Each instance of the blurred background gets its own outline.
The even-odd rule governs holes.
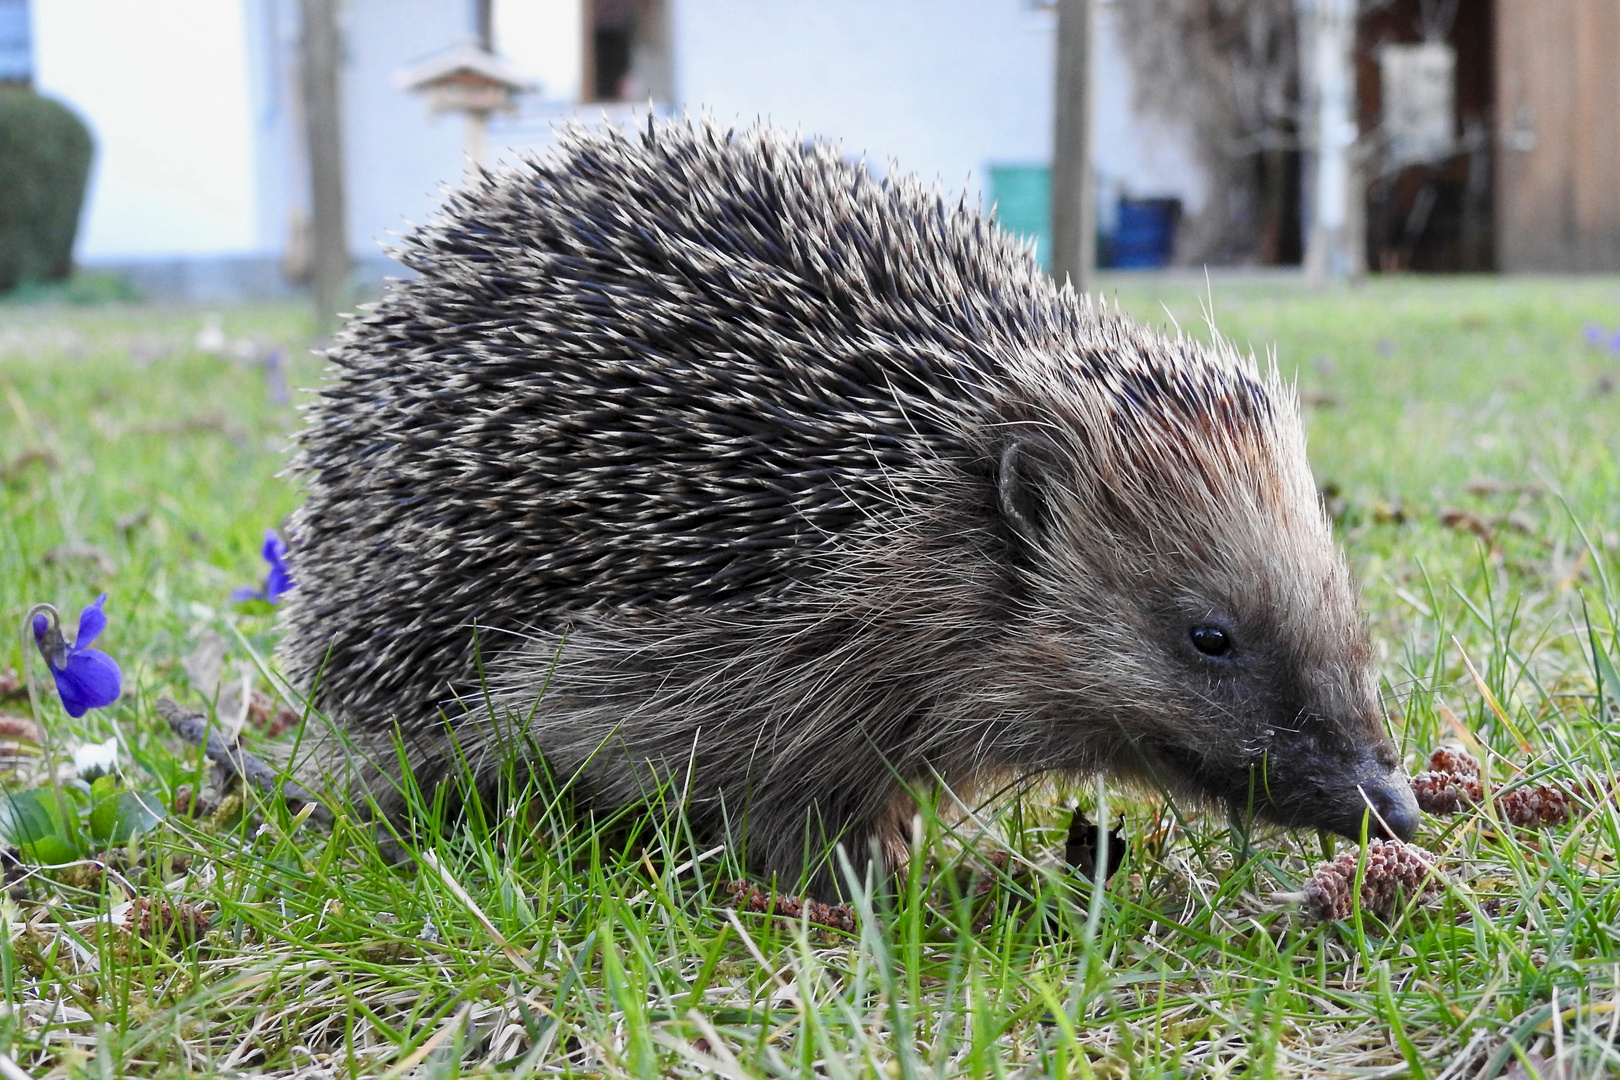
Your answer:
[[[0,0],[0,160],[0,219],[0,289],[66,275],[69,262],[115,276],[145,297],[211,301],[277,297],[314,285],[337,302],[398,270],[382,251],[392,235],[424,220],[465,168],[544,150],[559,122],[632,123],[639,112],[706,112],[726,122],[770,122],[836,140],[877,169],[910,171],[979,202],[1053,259],[1053,206],[1084,200],[1085,261],[1108,267],[1299,267],[1310,262],[1313,227],[1338,229],[1316,260],[1327,277],[1410,271],[1620,271],[1620,5],[1608,0],[1095,0],[1085,4],[1036,0],[278,0]],[[1081,111],[1078,146],[1063,143],[1063,95]],[[1059,157],[1079,153],[1090,166],[1067,181]],[[1079,26],[1059,48],[1062,19]],[[1065,82],[1062,49],[1077,52]],[[28,244],[56,251],[23,257]]]

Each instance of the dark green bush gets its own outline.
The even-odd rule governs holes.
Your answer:
[[[64,281],[72,271],[72,251],[93,152],[92,137],[83,122],[66,106],[22,88],[0,86],[0,294],[27,282]]]

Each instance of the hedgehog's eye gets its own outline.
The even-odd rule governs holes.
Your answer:
[[[1191,628],[1189,632],[1191,643],[1199,652],[1211,657],[1225,657],[1232,651],[1233,643],[1231,635],[1221,627],[1210,625],[1199,625]]]

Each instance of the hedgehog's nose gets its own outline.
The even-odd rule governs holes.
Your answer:
[[[1398,769],[1385,776],[1383,780],[1363,788],[1374,812],[1370,832],[1383,835],[1386,839],[1411,840],[1416,833],[1420,822],[1420,812],[1408,778]]]

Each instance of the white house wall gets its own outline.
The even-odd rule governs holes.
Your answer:
[[[787,0],[671,0],[676,84],[683,103],[727,121],[751,122],[757,118],[841,142],[846,152],[865,155],[881,170],[891,161],[953,191],[975,186],[986,160],[1041,161],[1047,157],[1051,122],[1052,13],[1021,0],[829,0],[809,4]]]
[[[1096,100],[1093,119],[1093,159],[1104,227],[1111,230],[1113,200],[1122,194],[1137,197],[1175,196],[1180,198],[1190,213],[1201,211],[1207,196],[1206,176],[1191,154],[1189,133],[1184,128],[1151,116],[1137,116],[1132,103],[1133,75],[1118,34],[1118,5],[1132,0],[1113,0],[1096,5],[1094,23],[1097,44],[1093,56],[1093,81]]]
[[[245,0],[244,14],[247,27],[247,64],[250,92],[249,121],[254,150],[254,253],[261,256],[279,256],[287,242],[291,211],[306,204],[307,168],[302,150],[302,118],[298,88],[299,0]]]
[[[1055,13],[1050,6],[1025,0],[821,0],[672,0],[676,83],[682,104],[733,122],[760,119],[841,141],[847,152],[865,155],[880,169],[892,161],[901,169],[979,197],[991,164],[1044,164],[1050,160]],[[1096,8],[1094,161],[1104,193],[1181,196],[1194,210],[1203,202],[1203,179],[1177,130],[1132,114],[1130,72],[1119,46],[1111,2]]]
[[[394,80],[397,71],[469,39],[473,31],[470,0],[348,0],[340,8],[345,44],[342,88],[350,247],[359,260],[374,257],[390,235],[406,231],[411,223],[424,223],[441,200],[440,185],[459,181],[462,173],[463,121],[459,116],[432,116],[424,99],[401,90]]]
[[[247,26],[244,0],[32,0],[36,87],[74,107],[91,127],[96,147],[87,211],[81,227],[80,257],[88,260],[241,254],[257,249],[255,164],[251,122]]]
[[[292,223],[307,201],[297,81],[298,0],[33,0],[35,64],[39,89],[64,99],[87,117],[98,149],[78,256],[88,262],[188,264],[176,280],[222,286],[221,260],[233,261],[248,292],[276,287]],[[840,141],[847,151],[979,198],[991,164],[1042,164],[1050,159],[1053,11],[1032,0],[668,0],[677,106],[745,124],[758,119]],[[473,0],[344,0],[339,9],[344,33],[342,92],[350,246],[366,277],[381,273],[380,243],[428,217],[462,174],[463,119],[431,115],[424,101],[398,88],[397,71],[471,37]],[[632,121],[633,106],[575,104],[582,76],[583,0],[494,0],[496,46],[542,86],[515,115],[493,120],[489,151],[499,159],[546,149],[555,123],[570,119]],[[1187,156],[1185,135],[1131,114],[1129,73],[1114,33],[1113,3],[1097,7],[1095,159],[1103,194],[1179,195],[1195,210],[1203,198],[1200,172]]]
[[[538,84],[537,99],[551,103],[572,103],[580,99],[583,74],[584,0],[494,0],[492,7],[494,47],[515,69]]]

